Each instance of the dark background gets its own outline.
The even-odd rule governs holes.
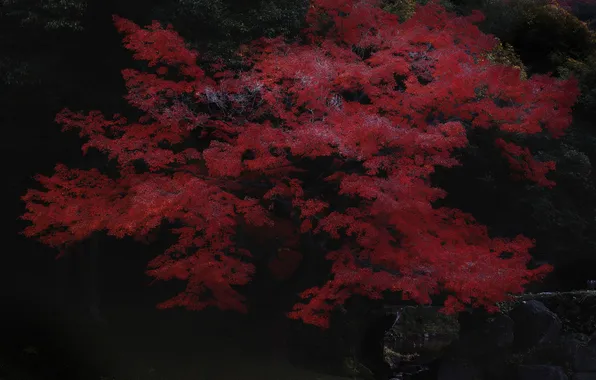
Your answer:
[[[139,65],[122,46],[121,37],[112,25],[111,14],[117,14],[145,26],[153,19],[171,23],[203,56],[206,62],[220,56],[233,66],[232,52],[241,44],[261,36],[294,35],[301,27],[308,2],[284,0],[266,1],[203,0],[101,1],[0,1],[0,124],[3,134],[0,140],[3,166],[2,222],[3,251],[0,268],[0,330],[4,360],[43,372],[43,359],[63,377],[78,371],[107,376],[110,371],[128,376],[155,377],[159,371],[168,371],[178,379],[187,375],[174,372],[193,367],[197,354],[213,365],[218,360],[230,370],[228,351],[241,356],[261,352],[266,356],[283,351],[283,332],[290,328],[282,313],[293,300],[273,302],[280,294],[268,285],[252,284],[251,313],[245,316],[223,314],[215,311],[194,313],[178,310],[156,311],[155,304],[172,296],[178,284],[150,284],[144,273],[147,260],[160,251],[160,246],[146,246],[127,240],[119,241],[99,235],[93,240],[82,243],[63,259],[55,260],[56,251],[19,234],[26,224],[17,218],[25,211],[20,199],[27,189],[37,186],[32,177],[37,173],[49,175],[57,162],[80,168],[90,168],[98,158],[83,158],[80,151],[81,141],[75,133],[61,133],[53,118],[64,106],[74,110],[100,110],[108,114],[132,111],[122,98],[126,91],[119,70]],[[488,143],[490,136],[474,135],[472,147],[460,153],[464,167],[437,174],[436,181],[450,193],[446,203],[472,213],[495,234],[509,236],[521,233],[537,239],[536,263],[554,263],[557,271],[533,290],[556,290],[583,289],[587,280],[596,277],[596,191],[592,164],[596,155],[593,105],[596,74],[589,70],[591,59],[596,62],[593,36],[576,23],[577,18],[543,13],[531,29],[525,26],[522,13],[541,4],[526,0],[515,17],[504,16],[504,8],[486,8],[482,1],[454,1],[448,5],[462,14],[474,8],[483,8],[489,17],[483,27],[511,45],[513,53],[529,74],[548,72],[563,77],[571,71],[581,76],[582,95],[571,132],[560,141],[544,140],[530,141],[542,157],[558,161],[557,188],[550,190],[511,180],[505,165]],[[585,7],[572,10],[583,19],[592,21],[596,7]],[[100,314],[93,314],[92,307],[99,306]],[[552,25],[556,18],[560,30]]]

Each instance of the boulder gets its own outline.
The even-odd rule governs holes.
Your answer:
[[[509,316],[505,315],[500,315],[495,317],[493,321],[488,324],[487,329],[486,336],[496,347],[501,348],[505,348],[509,347],[513,344],[514,340],[514,322]]]
[[[560,349],[557,353],[558,357],[562,362],[569,363],[573,363],[580,349],[585,346],[584,342],[586,337],[581,337],[576,335],[583,335],[581,334],[574,334],[561,337],[559,344]]]
[[[547,308],[542,302],[534,300],[524,301],[515,307],[509,314],[514,323],[514,346],[521,350],[526,349],[540,345],[554,342],[560,337],[561,329],[561,322],[557,315]]]
[[[449,348],[453,351],[457,352],[457,355],[472,358],[478,358],[483,359],[503,349],[510,347],[514,340],[514,322],[509,316],[501,314],[491,318],[477,323],[474,329],[467,329],[461,332],[459,339]]]
[[[594,372],[577,372],[579,373],[574,373],[572,376],[572,380],[596,380],[596,373]]]
[[[596,372],[596,348],[588,346],[581,346],[576,352],[573,364],[573,369],[580,372],[585,371],[592,371]]]
[[[557,366],[543,365],[521,365],[518,370],[518,380],[568,380],[568,377],[564,371],[562,367]]]
[[[485,380],[481,369],[476,366],[472,361],[459,357],[451,357],[442,360],[438,370],[437,380]]]

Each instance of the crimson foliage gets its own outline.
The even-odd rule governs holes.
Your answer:
[[[22,217],[32,222],[24,232],[52,246],[63,247],[102,230],[113,236],[144,239],[166,220],[179,240],[149,264],[148,274],[160,280],[179,279],[187,281],[187,289],[159,306],[181,306],[196,310],[211,306],[245,312],[246,305],[236,286],[249,283],[255,270],[249,249],[237,238],[238,230],[271,231],[284,227],[289,234],[284,247],[292,267],[300,260],[300,235],[335,240],[335,249],[328,249],[325,257],[333,263],[327,281],[304,291],[289,316],[317,326],[328,326],[330,312],[356,294],[378,299],[386,292],[402,292],[403,298],[427,304],[432,294],[446,293],[445,312],[456,312],[466,304],[494,309],[496,303],[524,290],[523,286],[550,271],[548,265],[530,271],[526,266],[533,242],[522,236],[510,239],[492,237],[473,217],[459,210],[431,205],[447,194],[429,182],[436,166],[452,167],[459,164],[452,151],[467,146],[467,131],[473,128],[493,128],[500,137],[495,141],[515,174],[547,187],[555,184],[545,177],[555,163],[536,161],[529,149],[515,144],[515,136],[545,133],[560,137],[571,122],[570,110],[578,94],[575,80],[560,81],[544,75],[522,80],[518,69],[495,64],[485,58],[495,44],[495,38],[481,33],[474,24],[482,20],[480,12],[466,18],[456,17],[434,3],[419,8],[414,17],[400,25],[396,17],[381,10],[373,0],[315,0],[310,8],[302,42],[286,43],[280,38],[258,40],[241,50],[249,71],[232,72],[217,64],[205,71],[196,64],[197,56],[170,27],[163,28],[156,22],[144,29],[127,20],[114,16],[115,24],[136,59],[148,61],[148,71],[122,70],[128,89],[127,101],[145,114],[133,123],[118,115],[109,120],[96,110],[84,115],[65,109],[55,118],[65,130],[76,129],[87,139],[82,152],[94,147],[116,161],[119,175],[109,176],[97,170],[77,170],[58,165],[53,176],[37,176],[44,190],[29,190],[24,197],[28,212]],[[291,276],[291,268],[278,268],[278,272]],[[280,210],[285,203],[291,210]]]

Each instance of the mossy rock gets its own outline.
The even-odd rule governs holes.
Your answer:
[[[439,307],[415,306],[411,307],[405,307],[401,313],[400,322],[394,330],[404,334],[457,334],[459,330],[459,324],[457,320],[457,316],[449,315],[439,312]]]
[[[457,316],[446,315],[438,311],[441,307],[417,306],[407,306],[402,309],[400,319],[385,336],[385,356],[387,363],[396,362],[425,365],[431,362],[442,355],[447,348],[459,336],[459,325]]]
[[[356,358],[352,357],[345,357],[343,365],[343,370],[345,375],[353,379],[372,380],[376,379],[373,372],[363,364],[359,362]]]
[[[596,332],[596,291],[592,290],[580,290],[582,291],[558,292],[549,292],[533,294],[526,294],[516,297],[512,301],[504,302],[499,304],[500,309],[503,313],[507,313],[517,305],[525,300],[536,300],[541,302],[553,312],[561,319],[563,331],[570,333],[580,333],[590,335]]]

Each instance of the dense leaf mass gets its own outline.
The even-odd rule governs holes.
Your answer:
[[[285,241],[291,265],[299,263],[300,235],[319,239],[332,266],[326,282],[304,291],[289,317],[320,326],[328,326],[330,311],[357,293],[377,300],[387,292],[402,292],[403,298],[427,304],[432,294],[446,294],[445,311],[454,313],[466,304],[494,309],[495,304],[550,271],[548,266],[528,270],[532,241],[522,236],[511,239],[490,237],[486,228],[460,210],[432,205],[447,193],[431,184],[430,177],[437,166],[451,167],[459,164],[453,150],[468,146],[467,131],[473,128],[492,128],[499,137],[496,142],[515,175],[548,187],[555,185],[547,176],[555,163],[537,161],[529,149],[516,144],[516,135],[548,134],[559,138],[571,122],[570,110],[578,94],[576,80],[558,80],[541,74],[522,80],[519,69],[491,63],[486,57],[496,43],[495,37],[481,33],[475,25],[483,16],[478,11],[467,17],[456,17],[435,3],[420,7],[412,18],[399,25],[397,17],[381,10],[373,0],[317,0],[310,6],[302,42],[286,43],[282,38],[260,39],[241,50],[249,71],[233,72],[218,64],[204,70],[196,65],[197,52],[189,50],[171,27],[163,28],[156,22],[144,29],[123,18],[114,17],[117,29],[125,34],[124,43],[137,60],[149,61],[149,71],[124,70],[129,103],[143,112],[141,119],[132,122],[118,115],[108,119],[96,110],[84,115],[65,109],[56,118],[66,129],[77,129],[87,140],[82,149],[96,148],[117,162],[118,175],[71,169],[59,164],[51,177],[38,176],[45,190],[30,190],[24,197],[28,211],[23,218],[33,222],[24,233],[57,248],[87,238],[92,232],[103,230],[112,236],[143,239],[166,220],[179,240],[149,264],[148,274],[160,280],[185,279],[188,288],[160,306],[202,309],[209,306],[245,311],[245,300],[236,286],[249,283],[255,270],[250,251],[237,236],[240,229],[277,229],[281,218],[291,222],[293,237]]]

